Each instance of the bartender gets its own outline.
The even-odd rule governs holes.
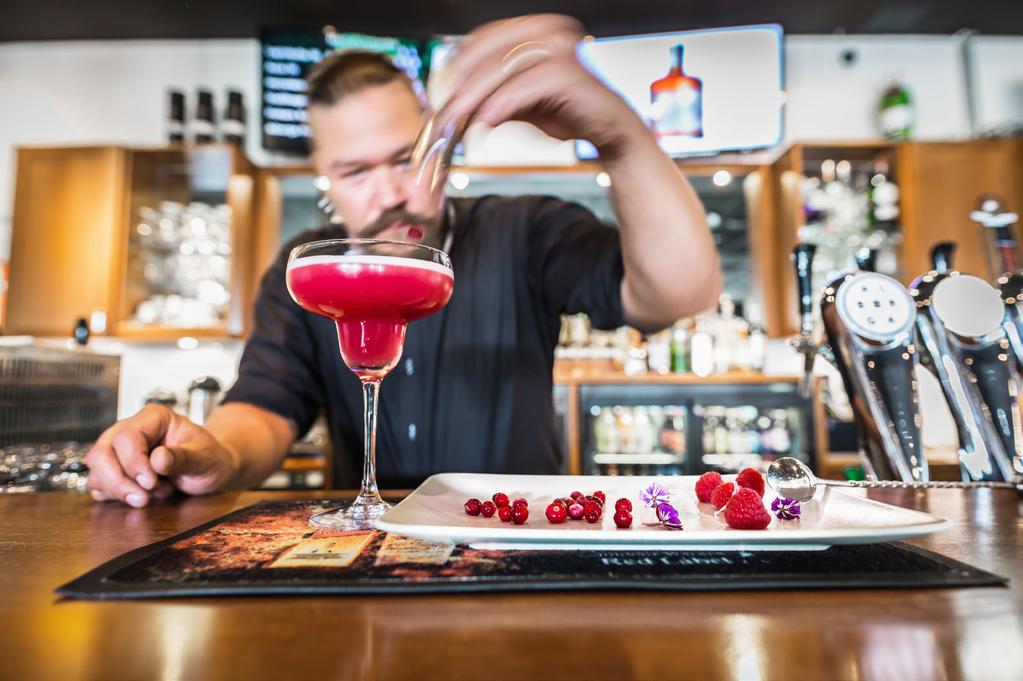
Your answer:
[[[403,359],[384,383],[378,438],[378,477],[382,487],[411,487],[432,473],[447,471],[550,474],[560,469],[552,406],[552,370],[561,314],[586,313],[595,327],[608,329],[627,324],[649,332],[714,306],[721,288],[719,260],[697,195],[634,112],[579,63],[574,49],[585,33],[576,19],[555,15],[537,15],[489,23],[465,37],[449,64],[451,96],[440,114],[452,121],[465,116],[493,127],[510,120],[526,121],[558,139],[585,139],[595,145],[608,176],[619,229],[604,226],[585,207],[548,197],[453,199],[445,221],[423,239],[449,252],[457,284],[450,302],[440,313],[409,326]],[[335,480],[343,487],[357,486],[362,454],[362,396],[359,382],[341,361],[334,322],[304,311],[290,299],[285,282],[287,256],[294,245],[322,238],[391,234],[381,224],[405,225],[406,194],[400,179],[423,121],[423,106],[406,76],[384,57],[364,52],[338,52],[326,58],[308,78],[308,110],[316,172],[330,180],[328,195],[342,224],[304,234],[285,246],[262,280],[255,306],[253,332],[245,347],[236,383],[202,428],[164,406],[150,405],[105,431],[87,456],[91,494],[98,501],[117,500],[138,508],[174,493],[202,494],[257,485],[279,467],[296,439],[307,432],[320,410],[325,408],[335,446]]]

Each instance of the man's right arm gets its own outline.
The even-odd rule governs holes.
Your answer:
[[[233,456],[237,463],[235,475],[224,487],[249,488],[259,484],[280,467],[297,435],[297,428],[292,421],[265,409],[242,402],[232,402],[221,406],[212,413],[206,422],[206,428]]]
[[[87,457],[92,495],[97,500],[117,499],[134,506],[145,506],[151,498],[167,496],[176,489],[189,494],[208,494],[224,488],[244,488],[259,484],[281,464],[295,438],[309,429],[324,398],[315,344],[305,313],[290,299],[285,282],[287,255],[293,245],[320,236],[306,233],[287,245],[263,278],[254,308],[253,331],[242,356],[238,379],[225,396],[223,403],[209,416],[204,429],[165,407],[150,405],[131,417],[115,424],[103,433]]]
[[[191,495],[208,494],[227,488],[247,488],[258,484],[278,468],[296,436],[296,428],[289,420],[265,409],[240,402],[226,404],[213,411],[204,429],[164,406],[149,405],[133,416],[115,424],[102,434],[85,459],[89,469],[89,486],[93,498],[99,501],[118,500],[135,507],[145,506],[154,498],[163,498],[178,490]]]

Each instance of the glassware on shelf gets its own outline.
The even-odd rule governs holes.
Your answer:
[[[901,233],[897,221],[900,214],[898,185],[891,178],[888,161],[880,157],[869,160],[850,159],[842,160],[826,159],[818,165],[813,164],[806,167],[802,190],[805,223],[798,230],[797,239],[817,246],[813,265],[813,286],[816,291],[826,282],[839,274],[856,268],[854,253],[864,247],[878,252],[877,271],[898,277],[897,251],[901,243]]]
[[[138,325],[192,328],[210,328],[224,325],[230,300],[230,260],[232,252],[231,225],[231,208],[225,204],[213,205],[200,202],[185,204],[173,201],[161,201],[156,207],[146,206],[139,209],[139,219],[129,241],[129,276],[127,284],[130,298],[134,301],[130,320]]]

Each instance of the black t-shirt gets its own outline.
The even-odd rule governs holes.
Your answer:
[[[381,487],[410,487],[438,471],[547,474],[558,472],[562,454],[556,436],[552,404],[552,369],[562,313],[586,312],[595,328],[614,328],[624,324],[620,295],[623,267],[618,230],[600,223],[588,209],[552,197],[452,199],[449,252],[454,270],[454,292],[448,305],[440,313],[409,324],[402,360],[381,383],[378,420],[377,469]],[[290,297],[285,282],[287,256],[293,246],[317,239],[344,237],[343,230],[333,228],[306,232],[285,247],[263,279],[255,306],[254,329],[241,360],[238,380],[223,400],[250,403],[292,420],[302,435],[308,430],[320,409],[325,407],[335,449],[335,486],[357,488],[361,476],[363,426],[361,385],[340,358],[335,323],[301,309]]]

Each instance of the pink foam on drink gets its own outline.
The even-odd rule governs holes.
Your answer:
[[[432,314],[442,308],[450,299],[453,288],[453,275],[449,269],[433,262],[389,256],[370,255],[356,256],[326,256],[303,257],[291,263],[287,271],[287,284],[293,299],[306,310],[336,320],[340,349],[344,361],[357,374],[383,376],[397,363],[401,355],[407,323]]]

